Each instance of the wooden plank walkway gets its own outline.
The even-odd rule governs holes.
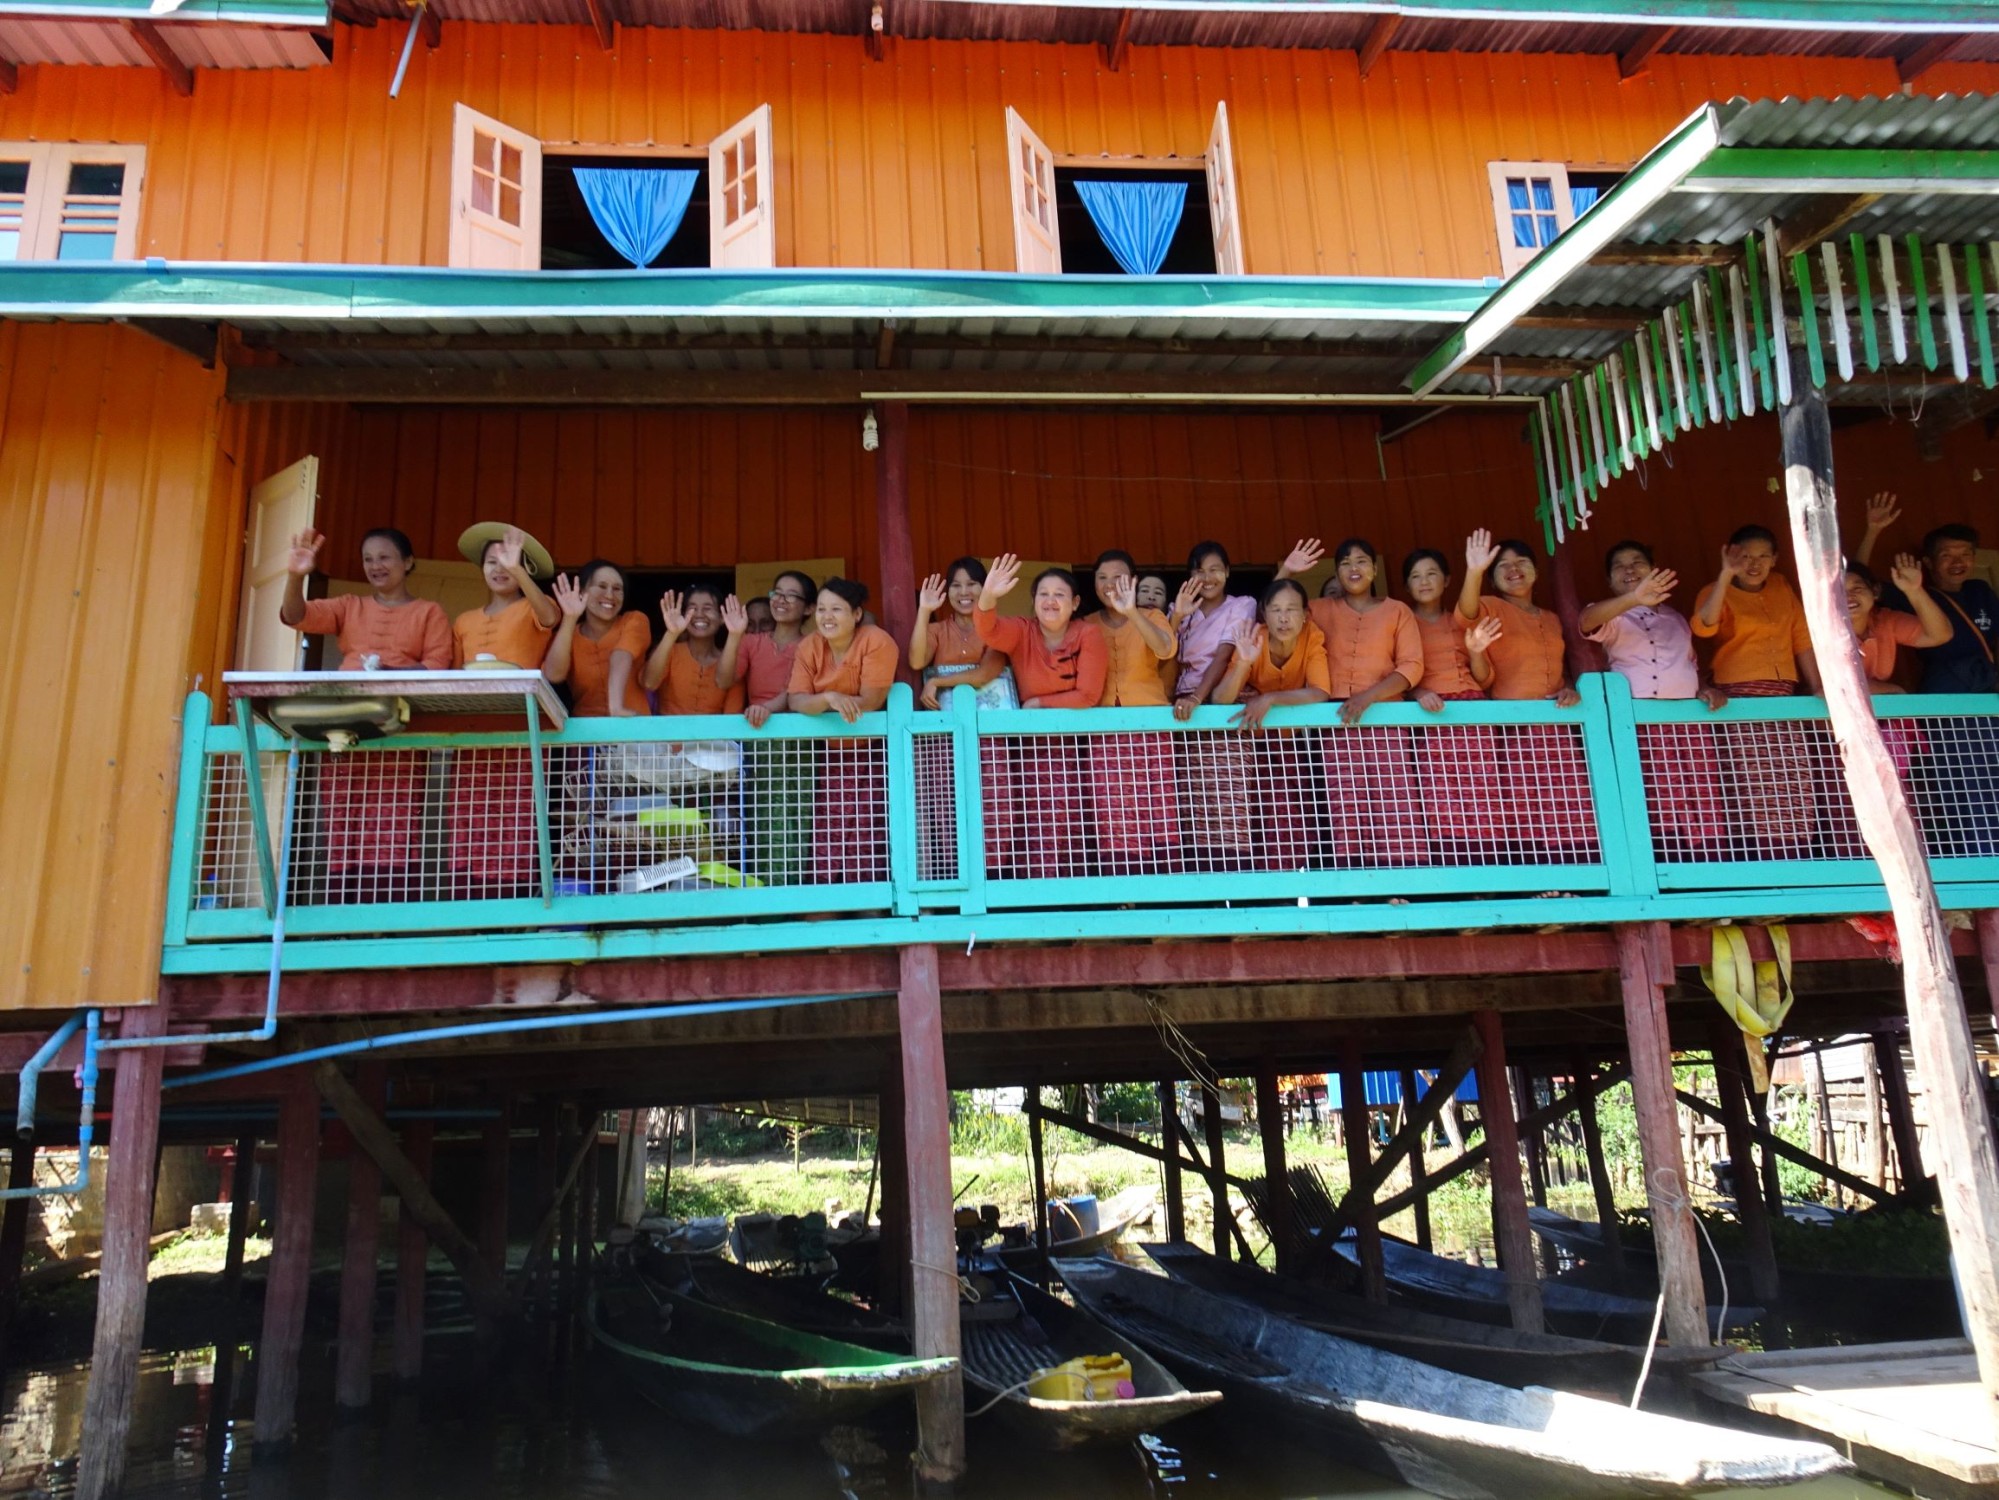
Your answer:
[[[1830,1439],[1864,1471],[1935,1500],[1999,1496],[1999,1441],[1968,1340],[1956,1339],[1735,1354],[1691,1378],[1694,1386],[1712,1399],[1801,1426]]]

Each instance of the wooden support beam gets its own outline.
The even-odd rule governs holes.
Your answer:
[[[1648,28],[1618,56],[1618,68],[1621,81],[1633,78],[1647,69],[1653,57],[1674,35],[1678,28],[1668,25]]]
[[[1921,1189],[1926,1180],[1907,1076],[1903,1066],[1899,1036],[1890,1032],[1877,1032],[1872,1038],[1872,1048],[1895,1150],[1902,1191],[1908,1193]]]
[[[1878,192],[1838,195],[1825,195],[1813,199],[1799,212],[1778,226],[1778,252],[1787,262],[1791,255],[1816,249],[1818,245],[1840,233],[1855,219],[1880,200]]]
[[[546,1260],[538,1254],[539,1243],[552,1224],[561,1189],[560,1170],[559,1115],[553,1106],[545,1106],[540,1112],[537,1126],[534,1182],[537,1202],[543,1205],[544,1211],[530,1240],[516,1284],[533,1303],[536,1320],[545,1323],[552,1319],[551,1279]],[[669,1166],[671,1162],[671,1140],[669,1136]]]
[[[579,1300],[576,1295],[576,1256],[577,1210],[580,1192],[567,1192],[559,1199],[555,1240],[558,1320],[563,1332],[558,1337],[566,1339],[573,1330],[571,1326],[578,1311]],[[563,1113],[563,1142],[565,1149],[574,1149],[578,1166],[578,1183],[590,1149],[590,1138],[578,1128],[577,1111],[575,1105],[565,1105]]]
[[[340,1290],[335,1387],[335,1405],[350,1409],[365,1408],[371,1401],[374,1354],[374,1321],[380,1229],[381,1173],[364,1151],[354,1150],[348,1156],[348,1192]],[[369,1061],[359,1068],[355,1092],[371,1111],[380,1112],[386,1096],[386,1072],[380,1061]]]
[[[1586,1163],[1607,1259],[1614,1274],[1621,1280],[1625,1270],[1620,1224],[1614,1191],[1604,1151],[1591,1070],[1585,1058],[1578,1052],[1572,1056],[1571,1071],[1578,1103],[1577,1114],[1584,1145]]]
[[[885,61],[886,51],[885,38],[887,29],[886,0],[875,0],[870,7],[864,38],[864,46],[871,61],[880,62]]]
[[[1258,1129],[1263,1158],[1270,1234],[1275,1269],[1288,1274],[1297,1268],[1299,1249],[1285,1162],[1284,1119],[1275,1061],[1267,1057],[1258,1060],[1254,1079]]]
[[[1995,1026],[1999,1028],[1999,909],[1987,909],[1976,914],[1976,937],[1986,983],[1987,1007]]]
[[[1160,1117],[1163,1181],[1168,1239],[1174,1243],[1184,1243],[1186,1237],[1181,1163],[1179,1143],[1180,1123],[1178,1114],[1177,1085],[1171,1078],[1157,1084]]]
[[[233,1304],[240,1295],[246,1243],[250,1228],[254,1194],[257,1139],[254,1134],[245,1134],[236,1140],[231,1167],[231,1204],[223,1279],[226,1297]]]
[[[1479,1010],[1472,1016],[1482,1047],[1477,1065],[1481,1114],[1487,1142],[1495,1247],[1506,1281],[1512,1326],[1519,1331],[1542,1332],[1545,1326],[1520,1161],[1518,1127],[1510,1099],[1501,1017],[1495,1011]]]
[[[1430,1250],[1432,1244],[1427,1177],[1425,1167],[1425,1149],[1429,1131],[1435,1125],[1433,1121],[1423,1124],[1410,1144],[1409,1157],[1415,1226],[1415,1241],[1420,1249]],[[1414,1068],[1403,1068],[1400,1079],[1403,1099],[1406,1103],[1417,1098],[1417,1076]],[[1411,1124],[1417,1123],[1412,1115]]]
[[[1105,62],[1109,71],[1116,72],[1120,71],[1129,51],[1129,38],[1135,12],[1128,7],[1118,11],[1110,34],[1103,43]]]
[[[132,317],[115,320],[193,358],[205,369],[213,369],[219,345],[220,324],[187,319],[169,318]]]
[[[1399,12],[1390,12],[1377,15],[1357,52],[1358,74],[1364,81],[1387,50],[1401,26],[1403,18]]]
[[[1928,70],[1953,56],[1968,41],[1968,37],[1961,33],[1933,35],[1896,58],[1896,68],[1899,81],[1906,84],[1915,82]]]
[[[1545,1208],[1547,1204],[1547,1183],[1543,1133],[1537,1129],[1521,1128],[1522,1146],[1527,1169],[1527,1184],[1530,1201],[1534,1207]],[[1509,1068],[1509,1086],[1517,1119],[1536,1109],[1537,1087],[1535,1076],[1526,1068],[1515,1066]],[[1558,1249],[1544,1237],[1535,1235],[1534,1242],[1542,1274],[1551,1278],[1560,1271]]]
[[[1751,1132],[1752,1139],[1762,1148],[1808,1169],[1872,1202],[1887,1202],[1893,1196],[1881,1187],[1842,1169],[1783,1139],[1764,1127],[1754,1126]],[[1712,1102],[1686,1091],[1675,1090],[1676,1099],[1694,1113],[1717,1123],[1725,1124],[1721,1109]],[[1746,1186],[1742,1181],[1738,1181],[1738,1194]]]
[[[92,1355],[86,1390],[82,1430],[92,1435],[81,1447],[76,1482],[77,1500],[108,1500],[122,1489],[138,1381],[138,1362],[142,1344],[165,1048],[152,1048],[123,1054],[115,1071],[105,1181],[104,1221]],[[166,1033],[167,1005],[165,1001],[126,1012],[120,1026],[121,1037],[156,1037]]]
[[[645,1216],[647,1187],[648,1124],[651,1111],[647,1108],[638,1108],[627,1112],[626,1122],[621,1128],[624,1143],[615,1223],[623,1226],[634,1226]]]
[[[1128,1135],[1064,1111],[1033,1105],[1031,1096],[1024,1109],[1030,1120],[1030,1151],[1036,1134],[1035,1125],[1053,1125],[1158,1162],[1172,1165],[1163,1149],[1140,1137]],[[1198,1156],[1192,1139],[1183,1138],[1182,1143],[1190,1154],[1179,1159],[1178,1166],[1207,1176],[1212,1168]],[[1231,1175],[1226,1178],[1230,1185],[1248,1191],[1252,1185],[1245,1179]]]
[[[416,21],[420,29],[423,42],[427,50],[435,50],[441,45],[441,17],[430,3],[422,3],[418,11]]]
[[[410,1382],[421,1377],[424,1350],[427,1261],[430,1242],[413,1202],[405,1195],[399,1203],[397,1268],[392,1335],[392,1372],[397,1381]],[[431,1120],[412,1120],[403,1127],[402,1156],[425,1189],[433,1166],[434,1124]]]
[[[561,1150],[563,1131],[558,1124],[547,1127],[550,1162],[567,1161],[561,1175],[549,1174],[549,1188],[544,1208],[531,1237],[518,1275],[522,1284],[537,1282],[542,1288],[540,1295],[544,1303],[543,1316],[547,1316],[552,1302],[543,1270],[569,1195],[582,1170],[591,1139],[587,1134],[563,1156]],[[690,1122],[690,1140],[694,1130]]]
[[[1225,1144],[1221,1109],[1220,1080],[1216,1079],[1212,1087],[1202,1086],[1204,1129],[1208,1155],[1207,1172],[1213,1208],[1215,1254],[1218,1260],[1228,1261],[1231,1250],[1231,1234],[1236,1228],[1228,1194],[1229,1183],[1225,1163]],[[1245,1262],[1253,1259],[1245,1254]]]
[[[424,1174],[403,1154],[389,1128],[362,1098],[330,1059],[315,1066],[313,1080],[319,1092],[353,1134],[359,1147],[373,1160],[401,1198],[405,1212],[419,1224],[432,1243],[444,1252],[465,1282],[468,1300],[481,1316],[504,1321],[514,1309],[504,1283],[481,1257],[476,1246],[458,1227],[432,1194]]]
[[[24,1259],[29,1212],[32,1200],[25,1196],[6,1199],[4,1214],[0,1214],[0,1369],[6,1366]],[[15,1139],[10,1145],[7,1187],[10,1192],[22,1194],[33,1185],[33,1171],[37,1148],[32,1140]]]
[[[182,97],[190,97],[194,89],[194,73],[168,43],[159,24],[147,19],[126,18],[120,23],[143,53],[166,78],[175,93]]]
[[[882,591],[881,618],[884,626],[896,640],[906,640],[914,629],[916,610],[916,581],[909,495],[908,406],[898,400],[876,404],[879,446],[875,454],[877,543]]]
[[[1350,1219],[1355,1229],[1361,1291],[1371,1301],[1384,1302],[1387,1296],[1381,1239],[1374,1199],[1379,1180],[1371,1160],[1370,1115],[1365,1093],[1364,1060],[1358,1038],[1350,1034],[1343,1042],[1340,1068],[1342,1125],[1351,1187],[1336,1209],[1338,1214]],[[1288,1204],[1290,1195],[1272,1190],[1270,1196],[1273,1202],[1282,1197]],[[1279,1177],[1268,1179],[1274,1186],[1287,1180]],[[1326,1239],[1339,1231],[1329,1228]]]
[[[1026,1088],[1026,1113],[1028,1117],[1030,1160],[1034,1206],[1033,1216],[1035,1244],[1045,1249],[1051,1243],[1048,1206],[1048,1190],[1045,1171],[1045,1151],[1041,1086],[1037,1081]]]
[[[1526,330],[1627,332],[1646,325],[1654,315],[1653,310],[1636,307],[1571,307],[1549,305],[1515,319],[1511,326]]]
[[[879,1097],[879,1155],[881,1167],[880,1255],[877,1271],[877,1307],[892,1317],[906,1317],[909,1291],[907,1182],[902,1072],[899,1047],[886,1060]]]
[[[261,1333],[257,1347],[257,1380],[253,1434],[255,1446],[266,1450],[288,1446],[293,1434],[311,1262],[320,1142],[320,1108],[309,1079],[295,1074],[280,1101],[277,1128],[277,1219],[267,1271]]]
[[[909,1257],[912,1275],[908,1322],[913,1356],[956,1360],[960,1353],[959,1287],[956,1266],[951,1169],[950,1108],[936,949],[928,945],[912,945],[901,950],[902,982],[898,997],[905,1128],[905,1160],[890,1167],[906,1171]],[[950,1376],[917,1387],[918,1447],[914,1460],[919,1482],[953,1484],[966,1470],[963,1384],[955,1368]]]
[[[1681,1150],[1678,1116],[1674,1105],[1672,1049],[1665,1016],[1663,983],[1672,979],[1670,940],[1664,923],[1621,924],[1615,929],[1630,1059],[1634,1105],[1665,1306],[1664,1320],[1669,1343],[1682,1348],[1708,1347],[1709,1330],[1699,1248]]]
[[[1818,653],[1827,712],[1840,750],[1840,765],[1857,823],[1881,873],[1899,938],[1910,1043],[1924,1085],[1930,1135],[1957,1285],[1990,1414],[1999,1422],[1999,1155],[1965,1003],[1923,840],[1876,717],[1857,642],[1838,633],[1844,617],[1843,556],[1836,506],[1830,426],[1824,397],[1810,379],[1805,350],[1796,350],[1792,365],[1792,398],[1780,411],[1782,449],[1800,595],[1813,640],[1827,643]]]
[[[1769,1210],[1760,1193],[1746,1190],[1753,1135],[1748,1102],[1753,1089],[1744,1064],[1743,1036],[1725,1012],[1716,1007],[1709,1014],[1717,1087],[1730,1158],[1736,1179],[1736,1216],[1743,1227],[1753,1300],[1767,1306],[1780,1301],[1780,1284]]]
[[[372,12],[363,9],[351,0],[330,0],[330,14],[334,20],[344,24],[371,29],[378,24],[379,17]]]
[[[1231,1238],[1241,1259],[1246,1263],[1254,1263],[1255,1257],[1239,1224],[1231,1211],[1227,1220],[1226,1235]],[[1207,1179],[1212,1180],[1209,1165],[1203,1158],[1200,1148],[1190,1136],[1183,1135],[1181,1142],[1187,1154],[1186,1165]],[[1244,1180],[1223,1173],[1225,1180],[1248,1191],[1251,1185]],[[1218,1240],[1224,1236],[1223,1226],[1218,1220],[1215,1227]]]
[[[619,20],[613,5],[613,0],[585,0],[589,22],[601,49],[608,52],[615,49]]]
[[[12,94],[17,92],[19,83],[18,65],[10,60],[0,58],[0,94]]]
[[[499,1119],[486,1121],[481,1130],[481,1169],[478,1244],[480,1256],[492,1271],[505,1278],[509,1203],[511,1131],[507,1108],[503,1105]]]
[[[1732,247],[1719,245],[1685,244],[1644,244],[1617,242],[1605,246],[1590,258],[1595,265],[1723,267],[1731,263],[1739,253]]]
[[[894,365],[898,331],[895,319],[883,319],[878,330],[874,348],[874,367],[878,370],[891,369]]]
[[[1332,1224],[1333,1232],[1354,1221],[1349,1203],[1370,1202],[1407,1155],[1420,1149],[1422,1142],[1453,1099],[1461,1082],[1475,1065],[1483,1047],[1476,1029],[1468,1027],[1429,1087],[1417,1101],[1412,1082],[1405,1082],[1405,1119],[1401,1128],[1365,1170],[1350,1176],[1350,1188],[1335,1209]],[[1346,1052],[1342,1051],[1343,1107],[1344,1111]],[[1413,1080],[1413,1071],[1404,1070],[1408,1080]]]

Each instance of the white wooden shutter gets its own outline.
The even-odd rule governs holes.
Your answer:
[[[542,214],[542,148],[538,139],[459,104],[454,109],[451,169],[451,215],[447,264],[460,268],[504,270],[540,269]]]
[[[234,665],[238,671],[293,671],[298,665],[299,632],[283,624],[278,611],[286,586],[286,566],[291,536],[312,526],[316,512],[318,459],[310,455],[255,485],[249,496],[240,610]]]
[[[1555,162],[1496,161],[1489,163],[1489,176],[1496,219],[1503,276],[1510,276],[1526,265],[1553,239],[1572,225],[1575,217],[1566,166]]]
[[[1062,270],[1053,154],[1016,111],[1009,105],[1006,116],[1008,177],[1016,256],[1016,270],[1024,274],[1059,274]]]
[[[1222,275],[1245,275],[1245,268],[1230,126],[1225,102],[1218,102],[1205,154],[1209,207],[1216,271]]]
[[[776,266],[774,208],[770,197],[773,183],[772,116],[770,106],[765,103],[714,139],[708,147],[711,263],[712,267],[755,268]]]

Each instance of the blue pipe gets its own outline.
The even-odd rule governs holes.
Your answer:
[[[878,990],[824,995],[659,1005],[623,1010],[550,1015],[432,1027],[313,1048],[170,1080],[162,1086],[168,1090],[244,1077],[341,1056],[471,1036],[492,1035],[741,1012],[879,998],[892,992]],[[208,1040],[196,1035],[176,1038],[182,1043]]]
[[[91,1009],[85,1016],[85,1039],[77,1139],[78,1175],[72,1183],[50,1187],[0,1190],[0,1201],[23,1198],[80,1196],[87,1189],[95,1110],[95,1098],[99,1076],[99,1010]],[[32,1135],[32,1115],[23,1116],[30,1128],[21,1132],[23,1140]],[[59,1041],[45,1046],[43,1050],[52,1057]],[[28,1085],[24,1069],[23,1080],[24,1095]],[[73,1029],[74,1017],[69,1025]]]
[[[19,1078],[16,1133],[22,1140],[31,1140],[34,1134],[39,1078],[41,1071],[52,1061],[63,1046],[73,1037],[84,1022],[85,1013],[79,1012],[67,1019],[45,1042],[20,1070]]]

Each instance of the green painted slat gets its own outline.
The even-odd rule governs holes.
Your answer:
[[[1651,456],[1650,435],[1644,409],[1640,368],[1642,356],[1635,338],[1622,352],[1622,365],[1626,381],[1625,397],[1633,432],[1633,451],[1642,458]]]
[[[1572,377],[1570,384],[1576,409],[1577,437],[1581,452],[1581,485],[1578,492],[1576,509],[1570,515],[1571,528],[1580,527],[1582,509],[1586,506],[1593,509],[1597,492],[1597,465],[1595,461],[1593,439],[1588,418],[1589,409],[1589,391],[1583,377]]]
[[[1549,493],[1545,461],[1543,462],[1541,409],[1537,408],[1529,412],[1529,444],[1534,456],[1530,466],[1535,473],[1537,496],[1536,515],[1542,523],[1544,542],[1548,555],[1553,556],[1557,545],[1553,508],[1553,498]]]
[[[1988,309],[1986,305],[1980,249],[1977,244],[1967,244],[1963,249],[1970,316],[1975,336],[1980,380],[1988,390],[1995,385],[1995,371]]]
[[[1869,371],[1878,371],[1881,366],[1881,355],[1872,284],[1872,275],[1865,238],[1857,233],[1849,236],[1849,247],[1855,274],[1855,297],[1860,313],[1864,362]]]
[[[1929,298],[1924,254],[1918,234],[1910,233],[1905,238],[1910,260],[1911,281],[1922,359],[1926,369],[1933,371],[1938,368],[1938,348]]]
[[[1661,436],[1664,441],[1670,442],[1679,429],[1679,415],[1673,392],[1665,347],[1666,331],[1663,318],[1651,323],[1649,340],[1655,372],[1655,386],[1661,414]]]
[[[1600,363],[1592,374],[1604,426],[1605,450],[1611,457],[1610,466],[1614,475],[1628,469],[1630,460],[1628,442],[1624,439],[1616,418],[1616,409],[1611,387],[1607,363]]]
[[[1751,308],[1753,332],[1752,360],[1756,371],[1762,404],[1766,411],[1776,407],[1776,395],[1765,309],[1766,300],[1762,284],[1762,252],[1757,235],[1745,234],[1744,241],[1747,300]]]
[[[1799,293],[1800,317],[1806,341],[1810,374],[1815,387],[1823,389],[1826,383],[1826,372],[1815,298],[1808,256],[1801,251],[1791,257],[1794,281]]]
[[[1795,148],[1723,147],[1713,150],[1683,179],[1690,188],[1706,184],[1740,183],[1752,179],[1768,180],[1770,192],[1783,191],[1787,184],[1806,178],[1816,192],[1836,191],[1839,184],[1882,185],[1911,182],[1917,191],[1923,183],[1949,184],[1961,192],[1964,184],[1999,180],[1999,151],[1970,149],[1930,150],[1873,149],[1831,145],[1823,147]]]
[[[1710,266],[1706,272],[1711,333],[1715,348],[1725,418],[1733,422],[1740,414],[1740,399],[1734,361],[1732,324],[1728,302],[1720,271]]]
[[[1688,411],[1697,429],[1705,426],[1708,418],[1708,405],[1705,388],[1702,383],[1700,363],[1693,339],[1694,318],[1690,301],[1679,308],[1677,319],[1680,328],[1682,357],[1688,400]]]

